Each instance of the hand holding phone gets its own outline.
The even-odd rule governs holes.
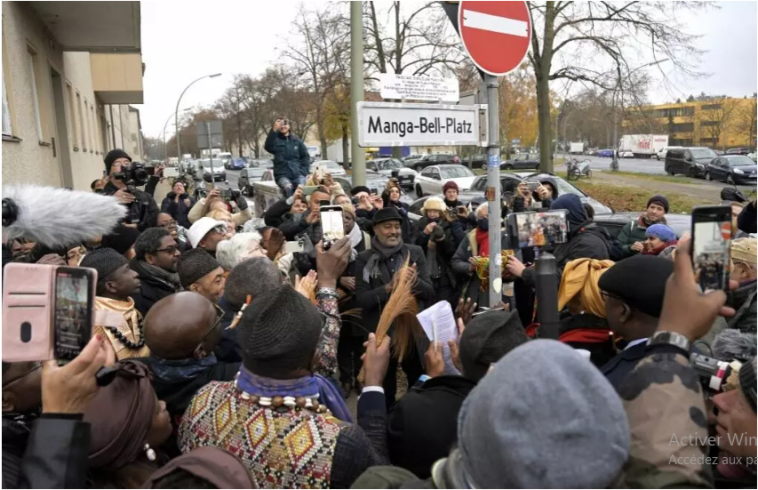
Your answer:
[[[342,206],[334,205],[325,205],[320,207],[320,215],[323,234],[324,249],[328,250],[334,242],[344,238],[345,234],[343,218],[343,210]]]
[[[732,232],[731,223],[731,206],[698,206],[693,209],[692,216],[692,262],[697,283],[703,291],[726,290],[728,281]]]

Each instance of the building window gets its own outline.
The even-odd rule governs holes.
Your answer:
[[[2,134],[7,135],[12,135],[12,125],[5,83],[5,77],[3,77],[2,84],[2,98],[3,96],[2,105]]]
[[[84,117],[85,129],[87,133],[87,146],[92,152],[93,148],[92,133],[90,125],[89,116],[88,104],[85,98],[84,102],[83,117]]]
[[[717,110],[722,108],[721,104],[717,104],[719,103],[715,104],[702,105],[702,110],[706,111],[713,110]]]
[[[31,80],[31,84],[34,114],[38,138],[38,141],[43,142],[44,140],[38,95],[39,89],[37,78],[36,76],[37,54],[29,48],[28,53],[28,63]]]
[[[99,135],[100,133],[97,126],[97,119],[95,113],[94,105],[91,105],[90,108],[91,121],[91,125],[93,137],[93,148],[96,152],[100,152],[100,146]]]
[[[675,123],[677,124],[673,124],[673,131],[676,132],[692,132],[694,129],[694,124],[692,123]]]
[[[85,126],[83,114],[82,109],[82,102],[80,93],[77,92],[76,97],[77,107],[77,111],[79,116],[79,120],[80,130],[79,132],[81,136],[81,147],[83,151],[87,151],[86,145],[86,141]]]
[[[71,133],[72,143],[73,147],[78,150],[79,140],[78,128],[76,118],[76,107],[74,103],[73,90],[71,84],[66,83],[66,92],[69,111],[69,125],[72,129]]]
[[[702,127],[714,127],[719,125],[719,122],[717,121],[703,121],[701,124]]]

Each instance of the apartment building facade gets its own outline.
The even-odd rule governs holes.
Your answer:
[[[112,148],[123,148],[136,159],[142,158],[142,138],[137,110],[128,104],[142,104],[143,97],[139,2],[6,2],[2,5],[3,116],[2,171],[3,183],[29,183],[86,190],[92,181],[102,176],[104,155]]]

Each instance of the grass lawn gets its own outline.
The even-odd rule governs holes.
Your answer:
[[[626,186],[618,186],[606,183],[596,183],[582,179],[571,183],[598,201],[612,208],[616,211],[638,211],[644,209],[650,196],[650,190],[645,188]],[[707,204],[702,201],[683,194],[667,192],[666,196],[669,202],[671,213],[688,214],[692,212],[692,206]]]
[[[634,172],[618,171],[616,172],[612,172],[613,175],[633,177],[634,178],[653,181],[668,182],[676,183],[693,184],[692,179],[682,176],[659,175]]]

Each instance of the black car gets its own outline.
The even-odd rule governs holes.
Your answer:
[[[250,168],[241,169],[238,179],[238,187],[244,196],[254,196],[254,190],[253,183],[261,180],[261,178],[267,169],[264,167],[254,167]]]
[[[746,156],[740,155],[730,155],[728,154],[714,159],[707,165],[705,173],[705,179],[721,181],[731,184],[737,184],[756,185],[756,163]]]
[[[671,149],[667,152],[665,160],[664,169],[669,175],[682,174],[690,177],[697,178],[704,177],[707,165],[717,156],[713,150],[703,147],[685,148]]]
[[[423,156],[421,159],[413,163],[412,168],[417,172],[419,172],[425,168],[432,165],[447,164],[457,164],[461,163],[459,156],[448,154],[429,154]]]
[[[747,148],[732,148],[734,149],[730,149],[725,152],[725,155],[748,155],[751,151]]]
[[[540,161],[538,155],[521,154],[514,157],[514,158],[501,162],[500,170],[509,170],[532,169],[539,171],[540,167]]]
[[[479,154],[463,158],[461,163],[470,168],[470,169],[479,168],[486,169],[488,159],[488,155],[484,154]]]

